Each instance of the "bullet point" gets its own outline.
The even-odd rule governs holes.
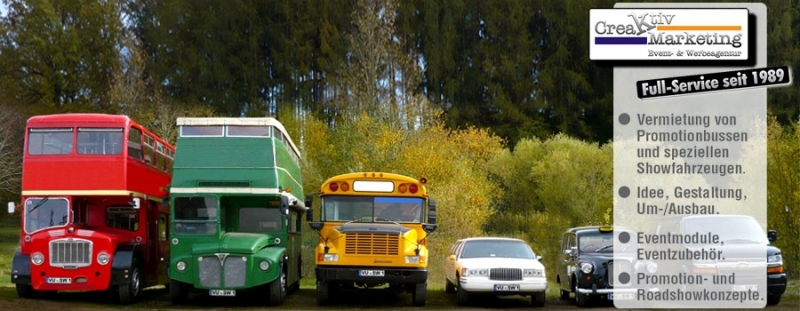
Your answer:
[[[620,115],[618,119],[621,125],[627,125],[630,121],[630,117],[628,114],[624,113]]]
[[[630,279],[630,275],[626,272],[622,272],[624,273],[620,273],[618,278],[619,280],[622,284],[626,284],[629,283]]]
[[[626,198],[630,195],[630,190],[628,187],[624,186],[619,189],[619,192],[618,192],[621,197]]]
[[[621,232],[618,237],[620,242],[623,243],[627,243],[630,239],[630,235],[626,232]]]

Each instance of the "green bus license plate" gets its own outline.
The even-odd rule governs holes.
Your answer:
[[[209,296],[220,296],[231,297],[235,296],[236,291],[234,290],[209,290]]]
[[[518,285],[498,284],[494,286],[495,291],[518,291],[520,290],[520,286]]]

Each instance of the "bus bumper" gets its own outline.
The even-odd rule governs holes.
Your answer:
[[[356,282],[375,282],[396,283],[415,284],[427,282],[427,269],[408,269],[386,268],[375,268],[345,267],[317,267],[315,270],[317,280],[325,282],[351,281]],[[383,276],[362,276],[361,271],[374,271],[383,271]]]

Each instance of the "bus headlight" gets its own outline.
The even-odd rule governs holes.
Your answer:
[[[330,261],[334,262],[338,261],[338,254],[324,254],[323,259],[323,261]]]
[[[176,265],[177,270],[182,271],[184,271],[186,268],[186,263],[183,261],[178,261]]]
[[[270,264],[266,261],[262,261],[259,265],[259,268],[264,271],[266,271],[270,268]]]
[[[40,265],[43,263],[44,259],[44,255],[42,253],[36,252],[38,253],[34,253],[31,258],[33,264],[34,263],[36,265]]]
[[[108,264],[110,258],[108,253],[102,252],[98,255],[97,260],[100,265],[104,265]]]
[[[408,264],[419,264],[420,262],[420,257],[418,256],[406,256],[405,259],[405,263]]]

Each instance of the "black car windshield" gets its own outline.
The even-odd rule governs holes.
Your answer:
[[[755,244],[767,244],[769,243],[765,233],[758,222],[754,218],[748,217],[740,217],[736,216],[730,217],[720,216],[722,217],[701,217],[685,219],[682,222],[682,234],[704,233],[708,232],[719,236],[719,240],[724,243]]]
[[[529,246],[525,243],[521,241],[509,240],[490,240],[479,240],[467,241],[464,246],[460,257],[465,259],[472,258],[486,258],[490,257],[511,258],[534,259],[535,255]]]
[[[596,232],[586,232],[579,235],[578,240],[578,245],[580,253],[607,252],[613,252],[613,232],[602,232],[598,231]]]

